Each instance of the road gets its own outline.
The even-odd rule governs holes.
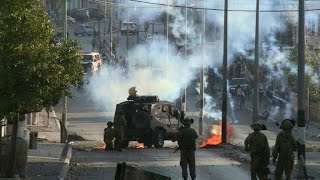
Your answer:
[[[130,148],[128,149],[124,149],[123,152],[115,152],[95,151],[91,152],[83,151],[77,151],[73,154],[71,171],[69,172],[68,179],[76,179],[76,178],[89,180],[90,179],[94,180],[101,179],[113,179],[115,175],[117,162],[125,162],[136,165],[140,168],[149,171],[170,177],[174,180],[182,179],[181,174],[181,169],[179,165],[179,153],[173,153],[174,149],[170,148],[154,149],[155,148],[147,149],[140,149]],[[197,179],[206,180],[218,179],[221,180],[228,180],[236,178],[238,180],[246,180],[250,179],[248,167],[238,162],[225,157],[221,149],[197,149],[196,154],[196,160],[197,168],[196,166]]]

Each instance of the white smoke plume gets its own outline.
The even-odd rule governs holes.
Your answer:
[[[99,76],[92,80],[88,87],[90,93],[94,101],[102,105],[108,110],[113,110],[116,104],[125,100],[128,95],[128,89],[133,86],[136,86],[139,95],[158,95],[161,100],[166,100],[173,101],[181,96],[181,91],[195,78],[202,63],[206,67],[218,68],[222,63],[223,11],[206,10],[206,37],[201,39],[206,42],[204,46],[200,45],[200,29],[190,13],[187,19],[188,25],[186,29],[186,19],[182,8],[149,5],[153,8],[141,8],[142,6],[147,7],[147,4],[130,2],[130,5],[135,4],[136,10],[131,8],[130,12],[133,17],[136,13],[142,22],[146,20],[155,19],[163,12],[169,9],[168,13],[174,17],[173,21],[169,26],[174,37],[183,45],[186,31],[188,36],[188,42],[193,48],[185,60],[183,54],[179,54],[178,50],[173,42],[168,43],[164,37],[160,35],[146,44],[142,44],[138,45],[129,51],[127,59],[129,64],[128,75],[124,74],[121,69],[110,67],[103,68]],[[240,52],[244,53],[249,49],[254,47],[255,17],[255,12],[235,11],[229,13],[228,23],[229,27],[228,37],[229,47],[228,51],[229,65],[232,61],[232,54]],[[283,21],[286,19],[280,17],[284,15],[280,13],[269,13],[265,12],[260,14],[260,33],[261,37],[272,34],[278,31],[283,31]],[[275,58],[265,59],[264,63],[273,70],[274,64],[281,67],[292,66],[287,61],[284,54],[279,51],[277,47],[271,47],[268,53],[273,53]],[[240,9],[255,10],[255,4],[250,0],[230,0],[229,9]],[[206,8],[223,9],[223,1],[206,1]],[[267,5],[261,4],[261,10],[270,10],[275,8],[279,8],[277,0],[269,0]],[[173,4],[173,1],[150,0],[146,2],[166,3]],[[210,96],[205,96],[207,102],[214,104]],[[185,1],[178,0],[175,4],[183,5]],[[201,55],[203,47],[206,49],[205,54]],[[284,72],[276,71],[278,77]],[[198,4],[193,7],[202,7],[202,4]],[[285,4],[288,0],[280,1]],[[122,14],[126,18],[128,14]],[[213,118],[217,115],[209,115]],[[201,11],[196,9],[194,12]]]

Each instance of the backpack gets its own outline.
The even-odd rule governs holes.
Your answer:
[[[293,148],[291,143],[292,141],[292,139],[290,135],[285,135],[282,131],[281,133],[281,138],[279,150],[279,155],[283,157],[290,158],[288,157],[292,156],[293,152]]]
[[[252,136],[250,144],[251,151],[253,155],[257,155],[262,156],[260,155],[265,155],[266,151],[267,153],[266,148],[268,147],[265,147],[265,140],[263,135],[259,133],[260,134],[253,133]]]

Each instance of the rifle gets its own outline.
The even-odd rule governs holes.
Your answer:
[[[173,153],[176,153],[179,149],[180,151],[180,147],[177,147]]]

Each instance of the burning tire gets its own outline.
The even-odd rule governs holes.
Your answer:
[[[154,132],[153,136],[154,142],[155,149],[156,148],[162,148],[164,144],[164,132],[162,130],[158,129],[157,128]]]

